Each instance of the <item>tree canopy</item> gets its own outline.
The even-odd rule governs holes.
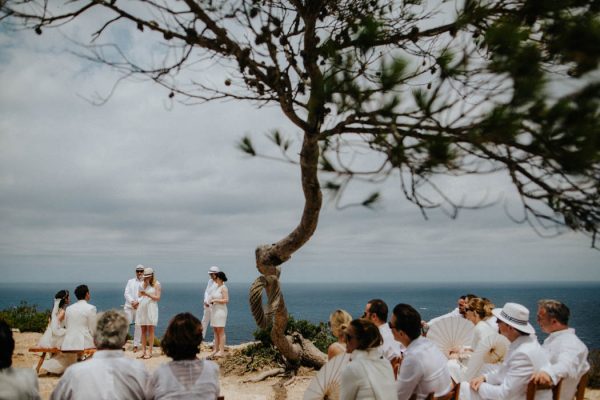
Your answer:
[[[35,0],[5,0],[0,6],[0,20],[10,27],[33,29],[43,37],[44,30],[76,22],[90,14],[96,27],[85,56],[122,71],[125,76],[142,75],[169,89],[170,96],[187,103],[231,99],[277,106],[301,134],[301,151],[295,155],[288,135],[275,131],[271,137],[284,159],[299,165],[306,204],[299,224],[282,240],[256,248],[257,267],[261,273],[250,292],[257,324],[272,327],[273,342],[292,362],[305,356],[302,343],[283,336],[288,314],[277,283],[281,264],[309,240],[316,229],[322,204],[321,187],[330,190],[339,198],[350,181],[357,178],[378,182],[388,178],[397,179],[405,196],[424,213],[443,204],[455,212],[469,205],[452,201],[436,183],[436,175],[464,176],[506,173],[520,197],[523,215],[512,217],[540,229],[558,225],[590,235],[593,247],[600,222],[600,162],[599,83],[600,3],[596,0],[475,0],[453,1],[308,0],[156,1],[88,0],[66,2]],[[140,64],[129,49],[101,41],[113,29],[135,29],[168,46],[158,63]],[[222,64],[226,75],[221,83],[208,81],[197,67],[207,61]],[[238,144],[248,155],[261,156],[250,136]],[[271,305],[264,313],[259,300],[265,288]],[[379,199],[375,192],[361,203],[368,207]],[[319,171],[326,173],[324,183],[320,181]]]

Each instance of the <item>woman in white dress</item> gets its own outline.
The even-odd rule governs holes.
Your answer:
[[[147,359],[151,358],[153,350],[155,328],[158,322],[158,302],[161,297],[161,285],[155,278],[153,268],[144,268],[144,281],[141,286],[139,293],[139,303],[136,315],[135,324],[141,326],[142,355],[137,358]],[[146,348],[149,341],[149,352],[146,352]]]
[[[380,354],[379,346],[384,342],[379,329],[373,322],[365,319],[354,319],[345,331],[347,352],[351,354],[350,361],[342,372],[340,386],[340,400],[397,400],[397,395],[394,374],[391,363]]]
[[[329,325],[332,333],[338,340],[330,345],[327,352],[329,360],[338,355],[346,352],[346,345],[344,332],[348,327],[352,319],[351,315],[345,310],[338,309],[331,313],[329,319]]]
[[[196,317],[189,313],[182,313],[175,316],[170,322],[161,342],[161,346],[165,354],[174,360],[158,367],[147,382],[146,389],[146,399],[150,400],[171,399],[188,399],[215,400],[220,393],[219,380],[219,366],[214,362],[197,358],[202,338],[202,324]]]
[[[60,348],[62,344],[66,331],[65,322],[65,308],[70,304],[69,290],[61,290],[55,294],[53,308],[50,316],[50,320],[47,328],[38,343],[38,347],[47,348]],[[49,359],[44,360],[40,370],[53,374],[62,374],[67,367],[76,361],[76,354],[57,353],[52,355]]]
[[[228,289],[224,283],[228,280],[224,272],[220,271],[216,275],[215,281],[217,286],[210,294],[211,316],[210,324],[213,328],[214,336],[214,352],[208,357],[211,359],[225,356],[224,350],[226,338],[225,331],[228,310],[227,309],[227,304],[229,301]]]

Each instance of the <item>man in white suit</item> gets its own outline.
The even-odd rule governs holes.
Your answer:
[[[81,350],[94,347],[93,335],[96,327],[96,307],[88,303],[90,296],[89,288],[85,285],[80,285],[74,290],[75,295],[78,300],[75,304],[70,305],[66,310],[65,316],[66,328],[65,336],[60,350]]]
[[[125,302],[124,307],[124,312],[128,320],[130,325],[134,323],[136,311],[139,304],[139,295],[140,287],[143,281],[144,266],[140,264],[135,268],[136,277],[128,280],[124,293]],[[133,350],[135,353],[141,344],[141,327],[138,325],[134,325]]]
[[[220,271],[219,267],[215,266],[211,266],[208,271],[209,276],[209,280],[206,287],[204,294],[203,307],[204,311],[203,316],[201,322],[204,334],[206,339],[206,334],[209,332],[208,327],[211,317],[211,305],[209,304],[211,292],[217,287],[215,280],[216,276]]]
[[[525,400],[528,383],[532,374],[549,365],[548,357],[537,341],[534,329],[528,321],[529,317],[529,309],[517,303],[506,303],[502,309],[493,309],[493,313],[497,318],[497,323],[500,334],[504,335],[511,343],[504,360],[500,368],[492,372],[473,379],[470,384],[464,381],[461,385],[460,400],[474,399],[495,400]],[[552,394],[550,390],[541,390],[536,392],[536,400],[552,400]]]
[[[532,380],[538,384],[555,385],[562,379],[560,398],[566,400],[574,398],[580,378],[590,369],[588,361],[588,348],[576,335],[574,329],[568,326],[570,311],[566,305],[556,300],[539,300],[538,306],[537,320],[541,330],[549,335],[544,341],[542,348],[547,351],[550,361],[550,365],[533,375]]]

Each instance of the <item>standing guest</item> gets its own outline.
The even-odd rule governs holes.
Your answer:
[[[529,324],[529,309],[517,303],[506,303],[502,309],[494,309],[493,313],[497,318],[497,323],[500,333],[508,339],[511,343],[500,368],[491,372],[470,380],[470,387],[466,382],[460,386],[460,400],[476,399],[497,400],[525,400],[528,383],[533,373],[548,365],[548,357],[537,341],[534,328]],[[552,396],[551,390],[541,390],[536,392],[536,400],[550,400]]]
[[[329,325],[333,336],[337,338],[337,341],[331,344],[328,348],[328,358],[329,360],[340,354],[346,353],[346,345],[344,332],[348,327],[352,319],[351,315],[344,310],[338,309],[329,315]]]
[[[216,287],[212,292],[210,297],[211,311],[211,318],[210,323],[213,328],[214,338],[214,352],[208,357],[213,358],[223,357],[225,354],[225,342],[226,340],[225,329],[228,311],[227,304],[229,301],[228,289],[224,284],[227,280],[226,274],[220,270],[216,275],[215,279]]]
[[[101,400],[124,399],[144,399],[144,389],[147,378],[147,373],[144,366],[141,362],[126,357],[122,349],[126,342],[129,324],[127,318],[121,311],[111,310],[99,314],[93,340],[98,349],[92,358],[80,363],[70,366],[59,381],[50,398],[52,400],[88,399]]]
[[[380,350],[385,358],[394,364],[396,364],[401,356],[404,349],[402,344],[395,340],[390,328],[387,323],[388,307],[384,301],[380,299],[371,299],[366,305],[362,318],[366,318],[375,324],[379,330],[383,340]]]
[[[0,399],[7,400],[13,400],[30,399],[35,400],[40,398],[38,390],[38,380],[34,369],[28,368],[12,368],[12,360],[15,344],[11,328],[4,320],[0,320]]]
[[[70,302],[69,294],[68,290],[60,290],[55,294],[53,307],[50,318],[50,322],[43,335],[38,343],[38,347],[47,348],[60,348],[63,342],[66,332],[65,315],[65,311]],[[77,357],[76,354],[60,353],[55,353],[48,359],[44,360],[40,370],[53,374],[62,374],[67,366],[75,362]]]
[[[124,312],[130,325],[134,323],[133,352],[136,352],[140,346],[141,330],[140,326],[134,324],[137,309],[139,305],[139,293],[143,279],[143,275],[145,267],[140,264],[136,266],[135,272],[136,276],[128,280],[124,293],[125,302],[124,307]]]
[[[424,399],[432,392],[437,397],[447,394],[452,388],[452,381],[447,366],[447,360],[436,344],[421,335],[421,316],[413,307],[407,304],[399,304],[394,307],[391,319],[389,324],[396,339],[403,344],[406,348],[399,370],[396,388],[398,400],[408,400],[414,395],[417,400]]]
[[[154,338],[155,328],[158,322],[158,302],[161,297],[161,285],[155,278],[154,272],[153,268],[148,267],[144,269],[142,286],[140,286],[139,297],[140,298],[136,316],[135,325],[141,327],[142,355],[137,358],[146,359],[151,358],[153,353]],[[149,352],[145,351],[149,342]]]
[[[560,399],[573,399],[580,378],[589,370],[590,366],[587,360],[588,354],[588,348],[576,335],[574,329],[568,326],[570,311],[566,305],[556,300],[540,300],[538,304],[537,321],[542,331],[549,334],[542,346],[547,353],[551,364],[533,375],[531,380],[537,383],[548,385],[555,385],[562,379]]]
[[[200,321],[190,313],[182,313],[175,316],[170,322],[160,344],[165,354],[173,359],[170,363],[163,364],[156,369],[149,380],[146,387],[146,399],[150,400],[171,399],[182,399],[215,400],[219,394],[219,366],[214,362],[197,358],[202,340],[202,326]]]
[[[91,297],[89,289],[86,285],[79,285],[74,292],[78,302],[67,307],[65,312],[66,330],[63,342],[61,346],[61,350],[81,350],[94,347],[93,335],[96,325],[96,307],[88,303]]]
[[[221,271],[218,266],[211,266],[208,271],[209,279],[204,293],[203,308],[202,326],[205,333],[209,332],[208,331],[208,326],[210,322],[211,316],[211,309],[210,300],[212,292],[216,287],[216,274]]]
[[[350,361],[342,372],[340,386],[340,400],[364,400],[368,399],[383,400],[396,400],[394,385],[394,376],[391,364],[381,355],[379,347],[383,342],[379,329],[374,323],[366,319],[354,319],[345,331],[347,352],[351,354]]]

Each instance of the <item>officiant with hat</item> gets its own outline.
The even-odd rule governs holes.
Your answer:
[[[501,308],[494,309],[492,313],[496,316],[499,332],[511,342],[505,358],[500,367],[492,372],[483,375],[461,385],[461,400],[477,399],[494,400],[526,400],[526,393],[529,380],[532,374],[549,364],[548,356],[542,349],[537,340],[533,326],[529,322],[529,310],[522,305],[515,303],[507,303]],[[536,392],[536,400],[552,400],[551,390],[541,390]]]
[[[138,264],[135,269],[135,277],[128,280],[124,293],[125,302],[124,307],[124,311],[125,315],[128,320],[130,325],[134,323],[136,313],[139,303],[139,293],[140,287],[143,281],[144,265]],[[141,329],[139,325],[134,325],[133,346],[133,351],[136,352],[141,344]]]
[[[203,311],[204,311],[201,323],[206,341],[206,336],[209,332],[208,327],[211,317],[211,306],[209,302],[212,292],[216,289],[217,285],[215,281],[216,275],[220,272],[220,268],[217,266],[211,266],[208,270],[209,279],[204,293],[203,306]]]

